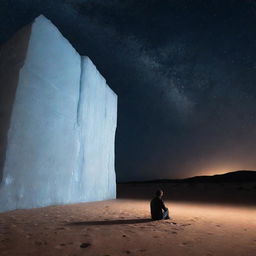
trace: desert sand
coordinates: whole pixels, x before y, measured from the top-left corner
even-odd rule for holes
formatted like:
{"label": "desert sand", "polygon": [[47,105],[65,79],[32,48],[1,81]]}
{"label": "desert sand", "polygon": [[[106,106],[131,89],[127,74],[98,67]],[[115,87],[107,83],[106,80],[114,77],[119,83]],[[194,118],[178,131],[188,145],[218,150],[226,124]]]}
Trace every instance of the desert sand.
{"label": "desert sand", "polygon": [[171,219],[162,221],[150,221],[149,203],[147,199],[119,199],[106,201],[39,208],[26,210],[17,210],[0,214],[0,255],[63,255],[76,256],[83,255],[102,256],[141,255],[184,256],[193,255],[198,256],[202,255],[209,256],[256,256],[256,206],[236,206],[221,204],[197,203],[173,201],[165,201],[170,211]]}

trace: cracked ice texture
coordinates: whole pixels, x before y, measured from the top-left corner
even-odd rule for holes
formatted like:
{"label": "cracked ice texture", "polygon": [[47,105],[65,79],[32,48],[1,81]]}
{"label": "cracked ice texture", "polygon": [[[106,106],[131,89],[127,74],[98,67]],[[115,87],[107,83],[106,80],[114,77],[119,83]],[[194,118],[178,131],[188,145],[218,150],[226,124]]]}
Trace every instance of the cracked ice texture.
{"label": "cracked ice texture", "polygon": [[[116,180],[114,166],[114,145],[117,116],[117,96],[108,86],[105,80],[88,57],[81,57],[52,23],[43,16],[39,16],[33,23],[17,33],[14,37],[2,47],[1,52],[8,52],[18,51],[12,55],[8,54],[1,54],[0,69],[5,69],[4,64],[14,63],[7,72],[0,71],[1,79],[5,86],[13,89],[7,96],[12,99],[8,101],[10,119],[7,114],[2,118],[8,125],[1,129],[1,141],[2,163],[2,181],[0,189],[0,211],[24,208],[38,207],[55,204],[61,204],[111,199],[116,197]],[[10,81],[9,75],[17,78]]]}

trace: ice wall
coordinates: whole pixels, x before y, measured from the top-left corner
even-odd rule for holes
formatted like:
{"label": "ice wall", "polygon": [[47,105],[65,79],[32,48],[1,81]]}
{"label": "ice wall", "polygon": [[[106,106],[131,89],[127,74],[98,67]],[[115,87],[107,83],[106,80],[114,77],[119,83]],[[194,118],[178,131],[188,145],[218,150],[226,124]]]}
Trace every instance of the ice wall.
{"label": "ice wall", "polygon": [[[81,84],[82,88],[78,122],[81,128],[81,149],[83,149],[81,160],[82,172],[84,176],[84,184],[87,196],[93,200],[97,200],[97,198],[107,199],[109,198],[114,198],[116,194],[116,187],[114,165],[114,139],[117,119],[117,96],[108,86],[104,78],[102,77],[88,57],[82,57],[82,71]],[[98,170],[109,170],[107,171],[96,171]]]}
{"label": "ice wall", "polygon": [[[81,57],[51,22],[41,15],[32,23],[22,67],[19,71],[14,101],[12,107],[3,167],[3,176],[0,191],[0,211],[22,208],[40,207],[48,205],[101,200],[115,198],[116,194],[116,186],[114,164],[114,141],[116,125],[117,107],[117,97],[107,84],[88,57]],[[3,85],[9,87],[8,83]]]}

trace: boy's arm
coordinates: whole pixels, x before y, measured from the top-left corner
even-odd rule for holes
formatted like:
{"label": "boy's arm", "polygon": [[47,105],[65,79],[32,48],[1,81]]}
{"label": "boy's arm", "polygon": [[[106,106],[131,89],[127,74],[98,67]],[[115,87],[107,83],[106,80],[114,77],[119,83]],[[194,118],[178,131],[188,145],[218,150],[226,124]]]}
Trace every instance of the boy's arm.
{"label": "boy's arm", "polygon": [[162,199],[161,201],[161,208],[165,211],[169,209],[165,206],[165,205]]}

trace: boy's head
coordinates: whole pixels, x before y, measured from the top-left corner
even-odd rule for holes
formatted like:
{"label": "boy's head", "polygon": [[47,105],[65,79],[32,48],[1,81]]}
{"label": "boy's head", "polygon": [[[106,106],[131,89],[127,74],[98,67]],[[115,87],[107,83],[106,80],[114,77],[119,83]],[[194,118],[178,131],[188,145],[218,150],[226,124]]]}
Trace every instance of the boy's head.
{"label": "boy's head", "polygon": [[163,196],[163,190],[162,189],[158,189],[156,192],[156,196],[160,198]]}

